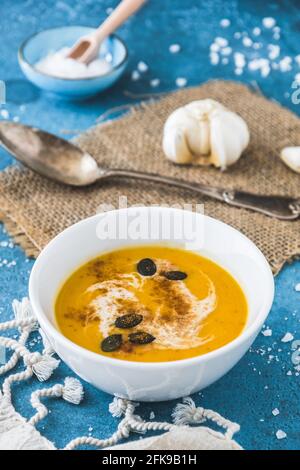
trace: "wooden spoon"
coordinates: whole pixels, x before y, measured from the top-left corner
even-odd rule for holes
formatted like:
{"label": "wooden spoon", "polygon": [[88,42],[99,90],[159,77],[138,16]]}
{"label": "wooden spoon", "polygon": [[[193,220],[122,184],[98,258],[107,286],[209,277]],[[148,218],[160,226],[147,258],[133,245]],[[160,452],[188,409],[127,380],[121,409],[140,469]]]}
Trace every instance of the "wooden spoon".
{"label": "wooden spoon", "polygon": [[87,64],[97,57],[102,41],[113,32],[144,4],[146,0],[122,0],[118,6],[104,22],[94,31],[90,34],[82,37],[78,40],[68,53],[68,57],[79,61],[79,62]]}

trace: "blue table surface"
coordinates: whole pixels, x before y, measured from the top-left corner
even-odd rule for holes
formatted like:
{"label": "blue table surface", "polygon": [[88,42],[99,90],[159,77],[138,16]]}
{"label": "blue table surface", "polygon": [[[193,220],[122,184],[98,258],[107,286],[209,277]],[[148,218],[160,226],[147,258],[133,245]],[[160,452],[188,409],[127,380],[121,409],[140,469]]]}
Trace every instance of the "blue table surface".
{"label": "blue table surface", "polygon": [[[235,75],[231,54],[228,64],[211,65],[209,58],[209,47],[216,36],[228,38],[234,50],[242,51],[249,60],[258,56],[266,56],[269,43],[281,45],[280,57],[289,56],[294,58],[299,52],[299,1],[265,1],[209,0],[205,2],[172,0],[150,0],[147,7],[120,29],[120,34],[129,47],[130,61],[127,71],[121,80],[109,91],[85,102],[65,102],[41,93],[25,81],[17,62],[17,48],[27,36],[40,29],[69,24],[82,24],[95,26],[107,16],[107,8],[115,6],[116,1],[104,0],[60,0],[54,1],[14,0],[2,0],[0,6],[0,26],[2,37],[0,44],[0,78],[7,83],[7,104],[0,109],[8,110],[10,117],[64,136],[65,129],[70,130],[70,137],[94,124],[97,117],[107,109],[133,100],[124,94],[125,90],[138,94],[176,90],[176,77],[187,78],[187,86],[198,84],[212,78],[237,79],[246,83],[256,82],[265,95],[278,101],[299,114],[299,106],[291,102],[292,86],[295,75],[300,72],[300,66],[293,62],[292,70],[284,72],[275,69],[266,77],[262,77],[259,71],[249,71],[246,67],[242,75]],[[300,449],[299,373],[292,362],[291,342],[281,342],[281,338],[289,331],[296,339],[300,339],[300,294],[294,287],[300,280],[300,262],[294,262],[283,269],[276,279],[276,297],[265,327],[272,330],[271,337],[260,334],[249,352],[225,377],[193,397],[198,405],[216,410],[229,419],[240,423],[241,429],[236,439],[247,449]],[[119,422],[107,412],[112,397],[85,384],[85,399],[81,406],[76,407],[59,400],[48,400],[47,404],[52,412],[37,427],[60,448],[77,435],[88,434],[101,438],[110,435]],[[20,299],[28,294],[28,279],[34,260],[26,258],[25,254],[8,236],[4,227],[0,225],[0,322],[12,317],[11,303],[14,298]],[[34,414],[29,402],[30,394],[38,385],[34,380],[14,388],[14,403],[26,418]],[[142,404],[138,411],[146,420],[153,410],[156,420],[168,420],[175,402]],[[254,27],[262,27],[262,34],[254,40],[261,43],[261,49],[243,46],[235,32],[250,33]],[[67,375],[75,375],[63,364],[55,373],[48,384],[59,382]],[[274,17],[281,30],[280,37],[272,30],[262,26],[263,17]],[[131,74],[141,60],[150,66],[137,82],[131,79]],[[8,154],[0,148],[0,160],[1,170],[14,162]],[[169,45],[179,43],[182,50],[177,54],[170,54]],[[229,27],[222,28],[219,21],[227,17],[231,23]],[[286,432],[286,438],[280,440],[275,436],[278,429]],[[155,78],[160,78],[160,85],[154,89],[149,82]],[[30,343],[33,349],[40,348],[37,340]],[[271,412],[277,408],[280,413],[275,417]]]}

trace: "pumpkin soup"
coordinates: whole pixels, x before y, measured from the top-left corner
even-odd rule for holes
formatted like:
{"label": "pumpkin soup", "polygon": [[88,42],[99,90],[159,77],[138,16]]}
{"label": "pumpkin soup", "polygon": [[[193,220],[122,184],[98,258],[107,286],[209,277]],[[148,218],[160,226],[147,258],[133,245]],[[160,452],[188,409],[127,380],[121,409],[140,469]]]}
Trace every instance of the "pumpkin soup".
{"label": "pumpkin soup", "polygon": [[124,360],[154,362],[178,360],[201,355],[221,347],[234,339],[242,332],[247,320],[247,302],[241,287],[229,273],[214,262],[193,252],[177,248],[151,245],[123,249],[108,253],[90,261],[81,267],[70,276],[63,285],[58,294],[55,307],[57,324],[62,333],[73,342],[87,349],[100,354]]}

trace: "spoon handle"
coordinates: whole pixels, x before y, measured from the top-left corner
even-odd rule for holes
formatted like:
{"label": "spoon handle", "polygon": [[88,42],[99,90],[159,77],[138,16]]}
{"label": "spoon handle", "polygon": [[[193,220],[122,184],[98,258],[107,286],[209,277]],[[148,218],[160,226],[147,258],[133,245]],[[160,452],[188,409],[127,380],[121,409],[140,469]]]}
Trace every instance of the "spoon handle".
{"label": "spoon handle", "polygon": [[292,220],[297,219],[300,215],[300,200],[295,200],[294,198],[277,195],[258,195],[242,191],[214,187],[194,182],[189,182],[156,174],[146,173],[133,170],[114,169],[106,171],[105,178],[116,177],[121,177],[132,178],[152,182],[161,183],[180,188],[193,191],[198,193],[226,203],[233,206],[250,209],[264,214],[273,217],[284,220]]}
{"label": "spoon handle", "polygon": [[122,0],[115,10],[111,13],[109,17],[101,24],[93,34],[96,39],[100,42],[109,35],[113,32],[122,24],[146,2],[146,0]]}

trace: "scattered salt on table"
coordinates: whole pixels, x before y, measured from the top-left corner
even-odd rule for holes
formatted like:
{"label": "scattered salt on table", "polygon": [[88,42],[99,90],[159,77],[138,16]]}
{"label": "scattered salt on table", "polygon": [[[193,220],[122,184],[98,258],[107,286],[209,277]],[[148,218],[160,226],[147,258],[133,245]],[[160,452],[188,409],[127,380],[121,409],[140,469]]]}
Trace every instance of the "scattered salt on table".
{"label": "scattered salt on table", "polygon": [[173,54],[174,54],[178,53],[181,49],[181,48],[179,44],[171,44],[169,47],[169,52]]}
{"label": "scattered salt on table", "polygon": [[141,61],[137,64],[137,68],[139,72],[143,73],[147,72],[149,68],[147,64],[145,62]]}
{"label": "scattered salt on table", "polygon": [[287,435],[284,431],[279,429],[276,433],[276,436],[278,440],[279,440],[283,439],[287,437]]}
{"label": "scattered salt on table", "polygon": [[212,65],[217,65],[219,62],[219,57],[218,53],[214,52],[211,52],[210,57],[210,61]]}
{"label": "scattered salt on table", "polygon": [[224,47],[228,46],[228,40],[222,37],[216,37],[215,39],[215,43],[219,45],[220,47]]}
{"label": "scattered salt on table", "polygon": [[270,17],[266,17],[264,18],[263,18],[262,22],[264,27],[268,29],[269,29],[273,28],[276,24],[276,22],[274,18]]}
{"label": "scattered salt on table", "polygon": [[225,18],[223,19],[221,19],[220,24],[221,27],[225,28],[229,27],[231,23],[229,19]]}
{"label": "scattered salt on table", "polygon": [[250,39],[252,38],[250,38],[246,36],[247,37],[244,37],[242,41],[244,46],[247,47],[251,47],[253,43],[254,42]]}
{"label": "scattered salt on table", "polygon": [[175,82],[178,87],[184,87],[187,83],[187,79],[183,77],[178,77]]}
{"label": "scattered salt on table", "polygon": [[295,338],[294,337],[290,332],[288,332],[282,337],[281,342],[286,343],[291,341]]}
{"label": "scattered salt on table", "polygon": [[1,111],[0,109],[0,114],[2,118],[7,119],[9,118],[9,113],[6,109],[2,109]]}
{"label": "scattered salt on table", "polygon": [[268,46],[269,53],[268,56],[270,60],[275,60],[280,54],[280,47],[278,45],[270,44]]}
{"label": "scattered salt on table", "polygon": [[134,81],[135,81],[139,80],[140,76],[140,73],[136,70],[134,70],[131,75],[131,79]]}
{"label": "scattered salt on table", "polygon": [[161,81],[157,78],[150,80],[150,85],[151,87],[155,87],[159,86],[160,82]]}
{"label": "scattered salt on table", "polygon": [[263,331],[262,332],[263,335],[267,337],[272,336],[272,330],[268,328],[269,329],[267,329]]}
{"label": "scattered salt on table", "polygon": [[275,416],[279,415],[280,413],[278,409],[279,408],[276,408],[272,410],[272,415]]}

